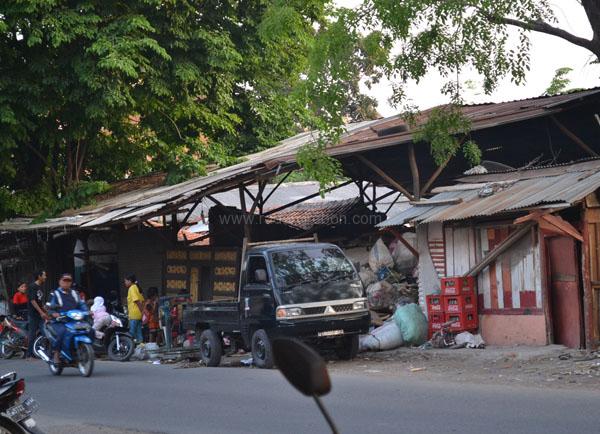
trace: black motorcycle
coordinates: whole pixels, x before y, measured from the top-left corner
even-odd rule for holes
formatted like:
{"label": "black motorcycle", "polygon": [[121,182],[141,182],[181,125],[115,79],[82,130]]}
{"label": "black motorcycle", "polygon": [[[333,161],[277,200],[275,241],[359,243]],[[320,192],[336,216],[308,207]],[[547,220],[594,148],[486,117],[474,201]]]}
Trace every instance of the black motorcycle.
{"label": "black motorcycle", "polygon": [[126,318],[121,317],[121,315],[110,315],[111,321],[110,325],[102,329],[97,331],[96,336],[93,342],[93,348],[96,354],[107,354],[109,359],[115,361],[128,361],[134,353],[135,347],[134,340],[126,326]]}
{"label": "black motorcycle", "polygon": [[37,426],[35,420],[31,417],[32,413],[36,411],[38,406],[34,399],[28,398],[23,401],[21,399],[25,391],[25,383],[24,379],[17,379],[17,373],[13,372],[0,377],[0,433],[17,434],[44,434]]}

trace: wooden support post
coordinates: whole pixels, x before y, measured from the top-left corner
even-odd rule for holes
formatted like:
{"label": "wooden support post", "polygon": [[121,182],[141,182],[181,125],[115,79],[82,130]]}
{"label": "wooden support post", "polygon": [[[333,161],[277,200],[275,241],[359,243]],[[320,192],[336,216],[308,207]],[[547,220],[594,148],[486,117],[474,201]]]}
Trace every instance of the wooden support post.
{"label": "wooden support post", "polygon": [[594,157],[598,157],[599,155],[581,139],[577,135],[571,131],[563,124],[557,119],[553,116],[550,116],[551,119],[563,133],[567,136],[579,146],[590,155]]}
{"label": "wooden support post", "polygon": [[372,211],[375,212],[376,210],[377,195],[375,183],[372,183]]}
{"label": "wooden support post", "polygon": [[415,200],[414,199],[413,195],[405,188],[399,183],[388,175],[381,169],[365,157],[361,155],[357,155],[357,158],[364,164],[372,170],[378,175],[386,182],[396,189],[398,191],[402,192],[405,196],[411,200]]}
{"label": "wooden support post", "polygon": [[[582,233],[583,237],[582,250],[582,266],[583,296],[583,306],[585,345],[587,351],[591,351],[596,349],[598,344],[596,336],[597,325],[594,324],[594,298],[592,282],[591,263],[593,255],[590,246],[590,227],[594,228],[589,219],[588,209],[584,200],[581,211],[582,215]],[[597,256],[597,251],[593,253]]]}
{"label": "wooden support post", "polygon": [[201,201],[202,200],[201,198],[197,200],[192,207],[185,216],[181,224],[182,227],[185,226],[188,220],[197,207]]}
{"label": "wooden support post", "polygon": [[437,179],[450,161],[450,158],[447,158],[434,172],[429,179],[428,179],[423,187],[420,192],[421,195],[425,195],[431,187],[432,185]]}
{"label": "wooden support post", "polygon": [[245,191],[242,184],[239,186],[240,206],[241,210],[245,213],[247,210],[245,198]]}
{"label": "wooden support post", "polygon": [[419,200],[421,195],[420,186],[420,182],[419,171],[416,159],[415,148],[414,150],[414,145],[411,141],[408,146],[408,157],[412,176],[413,190],[413,195],[415,200]]}
{"label": "wooden support post", "polygon": [[551,272],[549,264],[549,259],[548,255],[546,238],[542,230],[538,227],[539,250],[540,254],[540,268],[542,291],[542,308],[544,313],[546,330],[546,344],[552,344],[554,340],[553,325],[551,310]]}

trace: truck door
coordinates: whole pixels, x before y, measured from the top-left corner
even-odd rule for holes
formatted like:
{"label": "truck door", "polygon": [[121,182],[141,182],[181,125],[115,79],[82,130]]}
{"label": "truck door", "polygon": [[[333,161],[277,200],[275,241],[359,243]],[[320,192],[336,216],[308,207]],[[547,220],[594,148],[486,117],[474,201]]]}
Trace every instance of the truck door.
{"label": "truck door", "polygon": [[240,299],[242,312],[242,326],[244,341],[249,342],[250,334],[255,330],[261,328],[266,329],[271,328],[275,321],[275,303],[272,286],[272,280],[268,270],[265,258],[261,255],[250,255],[247,260],[243,278],[241,295]]}

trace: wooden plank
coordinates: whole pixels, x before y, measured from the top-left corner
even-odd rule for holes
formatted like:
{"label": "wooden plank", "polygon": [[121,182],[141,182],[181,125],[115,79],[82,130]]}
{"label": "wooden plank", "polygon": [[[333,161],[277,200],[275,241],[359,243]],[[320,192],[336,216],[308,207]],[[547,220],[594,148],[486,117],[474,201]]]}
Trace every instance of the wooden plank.
{"label": "wooden plank", "polygon": [[[489,271],[489,267],[487,267],[480,273],[481,279],[480,285],[484,300],[483,304],[483,308],[487,309],[491,308],[491,292]],[[489,251],[489,243],[487,235],[487,229],[481,228],[479,231],[480,235],[481,253],[479,260],[482,260]]]}
{"label": "wooden plank", "polygon": [[499,309],[498,296],[498,289],[496,271],[496,263],[492,261],[489,265],[490,284],[490,288],[491,308],[494,309]]}
{"label": "wooden plank", "polygon": [[415,200],[414,196],[404,187],[402,185],[392,178],[381,169],[365,157],[359,154],[355,156],[364,164],[372,170],[382,178],[386,182],[396,189],[396,190],[401,192],[410,200]]}
{"label": "wooden plank", "polygon": [[445,227],[446,256],[446,270],[449,275],[453,276],[457,275],[455,271],[454,264],[454,252],[455,248],[453,234],[453,227]]}
{"label": "wooden plank", "polygon": [[503,285],[503,304],[504,308],[513,308],[513,294],[512,279],[510,263],[510,255],[505,254],[502,258],[500,263]]}
{"label": "wooden plank", "polygon": [[597,280],[594,276],[593,264],[597,262],[596,228],[594,223],[591,223],[589,219],[593,213],[589,212],[597,209],[587,209],[584,202],[582,209],[583,236],[582,255],[583,300],[585,339],[585,346],[588,351],[597,348],[597,341],[598,327],[594,320],[599,319],[594,317],[594,295],[591,280]]}
{"label": "wooden plank", "polygon": [[554,226],[566,234],[582,242],[583,238],[579,231],[573,227],[570,223],[558,216],[548,214],[542,216],[541,219]]}
{"label": "wooden plank", "polygon": [[539,232],[532,228],[531,237],[532,240],[533,264],[535,272],[535,276],[536,306],[541,307],[543,306],[542,289],[542,266],[540,258],[540,251]]}
{"label": "wooden plank", "polygon": [[599,155],[581,139],[574,133],[570,130],[563,124],[553,115],[549,118],[556,124],[561,131],[586,152],[590,155],[594,157],[598,157]]}
{"label": "wooden plank", "polygon": [[464,276],[475,276],[488,265],[524,236],[528,233],[533,224],[532,222],[528,222],[513,233],[505,240],[499,244],[488,253],[488,255],[477,264],[472,267]]}

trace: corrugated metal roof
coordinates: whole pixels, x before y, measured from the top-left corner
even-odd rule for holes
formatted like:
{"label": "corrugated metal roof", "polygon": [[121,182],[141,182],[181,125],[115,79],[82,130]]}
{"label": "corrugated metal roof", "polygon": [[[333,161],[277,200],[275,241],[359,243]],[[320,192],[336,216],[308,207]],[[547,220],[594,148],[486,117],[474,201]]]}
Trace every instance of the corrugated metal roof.
{"label": "corrugated metal roof", "polygon": [[[253,179],[258,175],[265,174],[281,164],[294,164],[297,152],[302,146],[314,142],[319,134],[312,132],[305,132],[279,142],[278,146],[248,156],[241,163],[212,172],[205,176],[192,179],[176,185],[142,189],[122,194],[102,200],[93,205],[81,209],[65,212],[62,217],[35,225],[30,224],[31,220],[17,219],[0,224],[0,229],[9,231],[41,229],[53,230],[63,227],[75,227],[85,224],[88,228],[105,226],[117,223],[133,223],[142,221],[154,216],[171,213],[181,206],[195,201],[201,196],[228,190],[243,182]],[[599,88],[574,93],[533,99],[481,105],[463,106],[463,112],[471,121],[472,131],[546,115],[561,111],[560,106],[600,93]],[[326,152],[333,156],[348,155],[405,143],[411,141],[413,134],[409,131],[379,136],[378,131],[405,124],[401,117],[397,115],[384,119],[349,124],[339,144],[327,148]],[[422,112],[421,119],[425,120],[430,110]],[[106,213],[112,213],[110,220],[106,218]]]}
{"label": "corrugated metal roof", "polygon": [[336,221],[336,219],[346,214],[361,203],[360,198],[356,197],[350,199],[326,202],[324,203],[304,203],[272,214],[267,217],[267,220],[282,222],[300,229],[309,230],[316,226],[329,225]]}
{"label": "corrugated metal roof", "polygon": [[[560,172],[553,173],[547,168],[539,170],[547,176],[534,176],[535,169],[528,171],[529,175],[523,180],[520,172],[513,172],[513,179],[507,179],[503,175],[498,182],[492,182],[494,177],[488,177],[489,183],[482,184],[461,184],[447,188],[436,189],[440,192],[429,200],[439,202],[455,199],[461,200],[459,204],[426,205],[427,200],[416,206],[412,206],[378,225],[380,227],[396,226],[409,222],[424,223],[460,220],[476,217],[489,216],[530,208],[562,204],[566,206],[575,204],[600,187],[600,160],[594,160],[562,166]],[[482,188],[490,189],[494,192],[490,196],[481,197]],[[472,176],[475,180],[480,181],[482,176]],[[464,177],[465,182],[471,177]]]}

